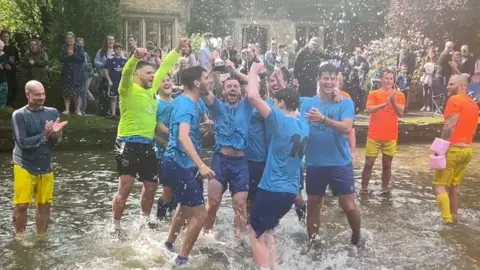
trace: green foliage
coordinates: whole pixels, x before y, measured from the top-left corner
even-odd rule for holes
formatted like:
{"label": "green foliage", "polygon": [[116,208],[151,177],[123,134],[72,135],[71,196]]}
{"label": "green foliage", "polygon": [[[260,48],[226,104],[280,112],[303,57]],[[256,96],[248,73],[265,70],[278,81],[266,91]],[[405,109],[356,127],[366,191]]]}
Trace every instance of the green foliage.
{"label": "green foliage", "polygon": [[190,36],[190,42],[192,49],[193,53],[196,55],[198,55],[198,52],[201,46],[201,44],[203,40],[203,35],[199,33],[195,33]]}
{"label": "green foliage", "polygon": [[36,0],[0,0],[0,29],[7,29],[12,32],[19,32],[38,33],[42,32],[42,25],[38,23],[40,16],[40,10]]}

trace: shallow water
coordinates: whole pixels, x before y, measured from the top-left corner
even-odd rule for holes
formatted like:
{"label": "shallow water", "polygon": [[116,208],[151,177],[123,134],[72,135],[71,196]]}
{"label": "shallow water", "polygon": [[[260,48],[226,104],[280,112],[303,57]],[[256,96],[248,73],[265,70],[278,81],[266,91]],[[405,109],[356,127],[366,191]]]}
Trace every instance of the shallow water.
{"label": "shallow water", "polygon": [[[480,269],[480,169],[476,166],[480,160],[480,144],[475,144],[473,159],[463,183],[461,219],[458,224],[452,227],[443,226],[431,188],[431,174],[427,169],[428,145],[400,145],[394,164],[394,189],[391,196],[379,196],[381,167],[378,161],[369,187],[375,192],[367,198],[359,197],[358,202],[361,211],[363,236],[366,240],[366,246],[358,251],[349,245],[350,231],[345,217],[334,198],[327,198],[322,216],[321,235],[323,244],[321,250],[309,250],[306,245],[306,228],[299,223],[293,210],[284,217],[276,232],[278,251],[281,262],[279,269]],[[111,152],[56,152],[54,156],[56,180],[54,204],[48,238],[41,242],[35,242],[34,208],[29,211],[28,238],[25,244],[21,245],[13,241],[11,224],[12,206],[12,174],[11,157],[9,153],[0,154],[0,178],[4,180],[0,188],[0,269],[172,269],[171,263],[175,255],[166,251],[162,246],[167,234],[168,223],[155,230],[139,227],[139,197],[141,185],[137,183],[128,202],[122,227],[128,228],[129,239],[121,243],[107,235],[111,217],[111,199],[117,188],[115,166]],[[230,197],[226,192],[213,235],[200,237],[195,247],[188,267],[181,269],[256,269],[248,247],[236,243],[233,231],[233,214]],[[360,170],[355,170],[358,189],[360,180]],[[363,160],[363,148],[358,148],[359,160]],[[182,240],[182,234],[177,241],[178,248]]]}

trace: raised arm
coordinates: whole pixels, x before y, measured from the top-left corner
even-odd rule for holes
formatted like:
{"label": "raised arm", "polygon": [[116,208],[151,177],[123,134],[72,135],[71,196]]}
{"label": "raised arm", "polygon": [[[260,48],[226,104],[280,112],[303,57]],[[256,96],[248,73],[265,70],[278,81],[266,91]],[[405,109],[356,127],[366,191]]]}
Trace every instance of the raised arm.
{"label": "raised arm", "polygon": [[260,86],[258,77],[261,73],[263,69],[263,64],[259,63],[254,63],[251,67],[250,71],[248,84],[247,89],[247,96],[248,100],[257,110],[264,118],[268,117],[271,111],[271,107],[262,99],[259,93]]}
{"label": "raised arm", "polygon": [[171,51],[165,58],[161,63],[159,68],[155,74],[154,79],[152,83],[152,89],[158,90],[162,82],[175,64],[177,63],[181,53],[182,49],[186,46],[188,46],[189,41],[187,38],[184,38],[180,39],[179,43],[176,49]]}
{"label": "raised arm", "polygon": [[[46,133],[42,132],[36,135],[28,137],[26,130],[28,124],[26,123],[22,113],[17,111],[13,113],[12,118],[12,126],[14,138],[17,145],[22,149],[29,149],[36,148],[43,144],[47,143]],[[34,125],[31,122],[30,125]]]}
{"label": "raised arm", "polygon": [[[118,87],[119,94],[126,94],[133,84],[133,76],[135,72],[136,67],[138,63],[143,57],[146,52],[146,49],[142,48],[136,48],[135,51],[134,56],[129,58],[123,67],[121,79],[119,85],[119,89]],[[97,62],[98,53],[95,61],[96,64]],[[101,68],[105,67],[102,63]]]}

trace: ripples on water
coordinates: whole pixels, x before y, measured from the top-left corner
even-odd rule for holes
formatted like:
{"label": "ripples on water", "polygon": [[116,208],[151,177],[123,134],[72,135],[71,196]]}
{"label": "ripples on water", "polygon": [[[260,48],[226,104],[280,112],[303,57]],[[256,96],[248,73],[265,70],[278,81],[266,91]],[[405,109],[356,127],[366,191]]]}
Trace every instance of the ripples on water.
{"label": "ripples on water", "polygon": [[[431,191],[431,174],[427,170],[428,146],[422,145],[400,146],[394,165],[394,190],[391,196],[385,197],[379,195],[381,165],[377,162],[370,186],[374,194],[365,198],[360,196],[358,202],[362,217],[362,232],[366,240],[366,247],[358,250],[349,245],[350,231],[346,218],[339,208],[336,199],[328,198],[322,214],[321,236],[323,244],[321,249],[313,251],[306,247],[306,228],[298,223],[294,210],[285,216],[277,230],[277,245],[281,264],[278,269],[480,269],[480,208],[478,180],[479,171],[475,166],[480,160],[479,155],[475,156],[464,180],[461,217],[459,224],[453,227],[441,226],[441,218]],[[166,251],[162,245],[167,236],[168,223],[157,230],[140,229],[138,223],[141,185],[137,182],[129,199],[122,225],[128,229],[129,240],[122,243],[110,238],[107,232],[111,217],[111,201],[117,187],[114,161],[111,153],[99,152],[75,153],[57,152],[55,158],[56,185],[52,220],[47,241],[34,243],[33,238],[35,234],[34,209],[30,210],[27,228],[30,238],[24,246],[12,241],[11,225],[12,171],[10,154],[0,154],[0,176],[4,180],[0,188],[1,210],[0,225],[0,269],[172,269],[171,263],[175,255]],[[214,230],[214,235],[206,236],[201,235],[193,250],[189,266],[181,269],[256,269],[249,248],[236,243],[233,231],[233,215],[230,196],[226,193]],[[358,189],[360,180],[360,170],[355,171]],[[183,233],[177,241],[177,250],[182,242]],[[358,149],[360,155],[364,149]]]}

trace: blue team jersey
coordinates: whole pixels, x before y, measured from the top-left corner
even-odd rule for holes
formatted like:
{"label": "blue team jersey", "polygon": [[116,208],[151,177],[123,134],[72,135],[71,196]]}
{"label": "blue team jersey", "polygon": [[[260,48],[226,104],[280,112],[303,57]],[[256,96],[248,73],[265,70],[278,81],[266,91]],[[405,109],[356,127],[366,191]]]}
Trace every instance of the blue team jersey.
{"label": "blue team jersey", "polygon": [[186,153],[179,141],[179,127],[181,123],[186,123],[190,125],[190,137],[198,154],[200,154],[201,148],[200,120],[201,116],[201,110],[198,102],[195,102],[186,95],[182,94],[177,97],[171,102],[171,108],[172,106],[169,127],[169,139],[167,148],[164,155],[171,158],[183,168],[190,168],[195,166],[195,164]]}
{"label": "blue team jersey", "polygon": [[271,131],[272,136],[268,150],[266,165],[262,178],[258,187],[267,191],[278,192],[285,192],[294,194],[298,194],[299,188],[299,173],[306,144],[307,144],[309,133],[309,127],[307,121],[301,116],[297,118],[287,116],[281,111],[272,107],[270,114],[265,120],[266,129]]}
{"label": "blue team jersey", "polygon": [[[251,161],[259,161],[264,162],[267,158],[267,151],[268,147],[271,137],[270,130],[265,130],[265,120],[254,107],[250,119],[250,127],[249,129],[247,147],[245,153],[246,158]],[[266,102],[271,106],[273,106],[273,99],[269,98]]]}
{"label": "blue team jersey", "polygon": [[[169,127],[169,123],[172,109],[171,103],[170,102],[159,99],[158,100],[158,104],[156,118],[157,123],[162,123],[166,126]],[[164,150],[162,146],[157,142],[155,142],[155,144],[154,148],[158,159],[162,159],[163,158]],[[155,136],[163,139],[167,141],[168,141],[168,136],[156,133]]]}
{"label": "blue team jersey", "polygon": [[[308,166],[340,166],[349,164],[352,160],[348,140],[348,135],[337,131],[330,126],[326,124],[318,122],[309,122],[310,132],[305,154],[305,164]],[[344,119],[350,119],[354,120],[354,105],[352,100],[348,98],[344,98],[338,102],[328,102],[322,101],[317,95],[303,101],[300,110],[303,117],[312,108],[316,108],[325,116],[336,121],[340,121]]]}
{"label": "blue team jersey", "polygon": [[104,68],[108,70],[109,71],[109,75],[111,79],[113,84],[112,89],[112,91],[118,92],[118,88],[120,80],[121,80],[122,72],[124,66],[127,60],[126,58],[122,56],[118,58],[115,55],[115,57],[108,59],[105,64]]}
{"label": "blue team jersey", "polygon": [[229,146],[240,150],[246,149],[249,130],[249,121],[254,107],[245,99],[241,100],[235,105],[231,106],[227,103],[215,98],[214,103],[207,107],[211,113],[214,123],[215,152],[217,151],[223,146]]}

